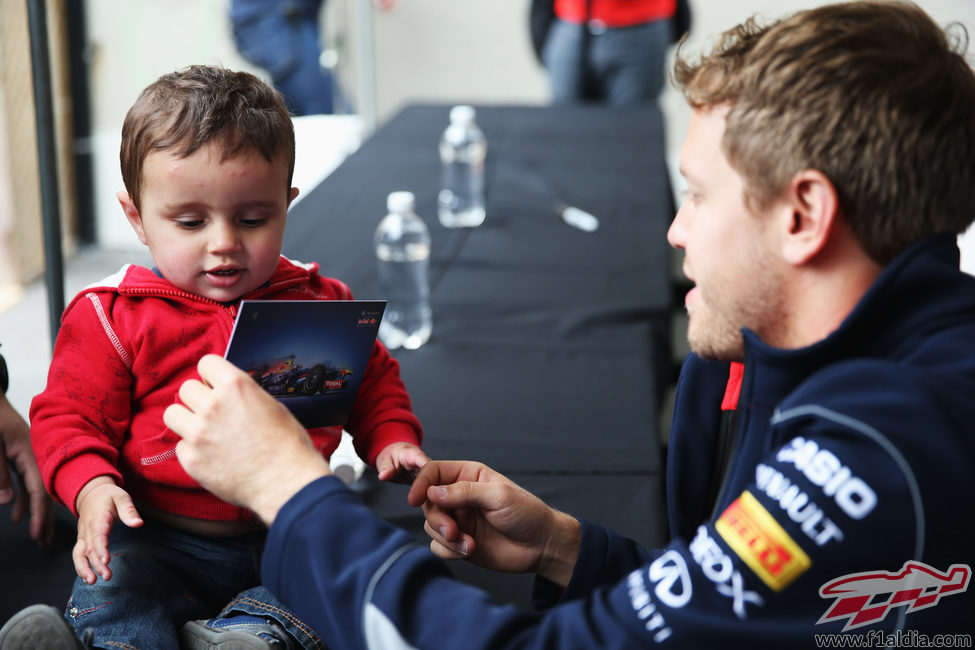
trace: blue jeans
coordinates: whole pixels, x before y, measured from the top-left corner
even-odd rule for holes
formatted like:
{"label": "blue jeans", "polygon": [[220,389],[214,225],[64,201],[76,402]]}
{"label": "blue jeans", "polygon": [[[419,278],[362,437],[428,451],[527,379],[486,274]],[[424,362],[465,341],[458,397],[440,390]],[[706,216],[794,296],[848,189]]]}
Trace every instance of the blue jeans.
{"label": "blue jeans", "polygon": [[589,102],[603,103],[612,106],[629,106],[655,102],[663,87],[665,59],[671,36],[670,20],[662,20],[624,28],[615,28],[587,34],[587,26],[555,19],[550,28],[543,52],[543,61],[549,75],[553,104],[567,104]]}
{"label": "blue jeans", "polygon": [[334,112],[336,96],[333,77],[320,63],[322,48],[318,17],[323,0],[234,0],[231,9],[231,19],[234,37],[239,51],[248,61],[266,70],[271,76],[273,84],[283,95],[290,111],[295,115],[330,114]]}
{"label": "blue jeans", "polygon": [[272,618],[306,648],[324,648],[324,644],[260,584],[259,565],[265,537],[263,531],[230,538],[206,538],[187,534],[147,519],[142,527],[133,529],[116,522],[109,539],[111,580],[106,582],[100,576],[94,585],[89,585],[77,577],[64,616],[80,638],[86,630],[91,630],[93,647],[156,649],[179,648],[179,630],[186,621],[245,613]]}

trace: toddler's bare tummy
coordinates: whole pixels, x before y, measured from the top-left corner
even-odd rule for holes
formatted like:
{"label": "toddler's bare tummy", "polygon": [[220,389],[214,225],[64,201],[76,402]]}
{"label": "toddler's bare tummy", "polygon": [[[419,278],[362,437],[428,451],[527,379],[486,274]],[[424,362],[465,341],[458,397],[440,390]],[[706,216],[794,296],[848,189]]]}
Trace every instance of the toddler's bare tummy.
{"label": "toddler's bare tummy", "polygon": [[209,537],[231,537],[264,529],[264,525],[260,521],[240,522],[226,522],[201,519],[165,512],[140,503],[136,508],[145,516],[150,517],[174,528],[191,534]]}

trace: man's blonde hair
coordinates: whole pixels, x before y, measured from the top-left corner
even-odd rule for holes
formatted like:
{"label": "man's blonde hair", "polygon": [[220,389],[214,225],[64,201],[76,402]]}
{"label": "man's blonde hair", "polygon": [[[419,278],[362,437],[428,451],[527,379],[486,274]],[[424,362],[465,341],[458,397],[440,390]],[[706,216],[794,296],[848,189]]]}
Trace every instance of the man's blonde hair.
{"label": "man's blonde hair", "polygon": [[783,192],[794,174],[804,169],[818,169],[835,185],[844,215],[865,252],[884,265],[913,242],[930,235],[963,232],[975,217],[975,76],[964,57],[968,36],[959,24],[946,33],[912,2],[872,1],[825,5],[763,27],[753,19],[724,33],[712,52],[690,62],[681,44],[673,78],[692,108],[731,103],[722,145],[730,164],[745,178],[747,204],[761,208]]}

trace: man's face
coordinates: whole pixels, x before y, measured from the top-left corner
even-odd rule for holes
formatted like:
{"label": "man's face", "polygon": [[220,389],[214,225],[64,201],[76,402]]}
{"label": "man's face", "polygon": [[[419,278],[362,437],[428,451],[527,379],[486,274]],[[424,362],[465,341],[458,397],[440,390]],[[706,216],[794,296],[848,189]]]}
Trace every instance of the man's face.
{"label": "man's face", "polygon": [[123,209],[141,241],[148,246],[154,262],[164,277],[181,289],[220,302],[232,301],[267,282],[278,264],[289,202],[298,194],[296,187],[287,191],[287,166],[281,157],[270,163],[258,152],[247,149],[221,162],[220,149],[212,142],[183,159],[167,151],[153,151],[144,160],[141,208],[137,211],[125,191],[118,193]]}
{"label": "man's face", "polygon": [[688,337],[691,349],[701,357],[726,360],[742,360],[744,355],[741,327],[749,327],[767,342],[776,340],[778,331],[783,325],[781,302],[781,266],[776,259],[769,219],[747,210],[744,201],[744,181],[728,162],[720,148],[729,106],[718,106],[693,111],[687,136],[681,151],[681,172],[687,181],[688,191],[668,232],[668,240],[673,247],[685,250],[684,273],[695,285],[685,298],[689,319]]}

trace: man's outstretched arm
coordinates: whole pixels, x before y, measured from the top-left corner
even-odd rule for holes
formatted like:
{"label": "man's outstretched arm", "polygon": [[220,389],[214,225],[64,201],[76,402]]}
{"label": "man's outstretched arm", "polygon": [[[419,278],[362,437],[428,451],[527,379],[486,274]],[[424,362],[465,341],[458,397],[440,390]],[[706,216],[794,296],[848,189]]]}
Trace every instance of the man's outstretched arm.
{"label": "man's outstretched arm", "polygon": [[537,571],[563,585],[571,572],[562,600],[541,616],[495,602],[484,592],[455,580],[441,560],[405,532],[376,517],[351,490],[334,477],[291,414],[243,373],[219,357],[207,356],[198,364],[202,380],[186,382],[179,393],[183,403],[166,410],[166,425],[183,437],[176,452],[189,473],[221,497],[253,509],[270,527],[262,563],[262,581],[302,621],[314,628],[330,648],[472,648],[637,647],[660,643],[675,647],[747,644],[751,647],[794,647],[811,637],[811,621],[822,612],[820,599],[813,593],[814,609],[791,613],[792,599],[772,604],[769,591],[761,588],[738,558],[721,549],[712,523],[701,525],[694,540],[675,540],[654,555],[596,525],[573,523],[490,469],[471,463],[429,463],[417,480],[410,498],[414,504],[425,501],[438,555],[451,555],[466,542],[471,559],[499,569]]}

